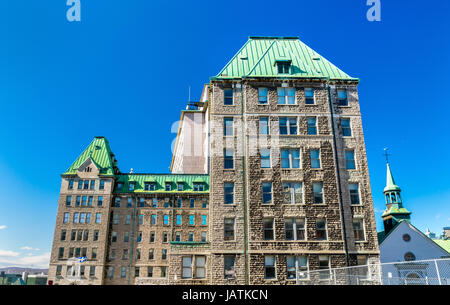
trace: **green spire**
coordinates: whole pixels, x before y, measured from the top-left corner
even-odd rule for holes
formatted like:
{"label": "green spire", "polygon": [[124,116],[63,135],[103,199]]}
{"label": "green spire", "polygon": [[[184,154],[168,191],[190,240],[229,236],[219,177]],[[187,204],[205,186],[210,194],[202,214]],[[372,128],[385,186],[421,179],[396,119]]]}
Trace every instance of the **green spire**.
{"label": "green spire", "polygon": [[72,175],[76,174],[79,167],[81,166],[90,158],[95,165],[99,168],[101,175],[114,175],[118,171],[117,164],[108,142],[104,137],[95,137],[93,141],[89,145],[81,154],[76,160],[67,170],[63,175]]}
{"label": "green spire", "polygon": [[389,162],[387,162],[387,171],[386,186],[384,189],[384,193],[392,191],[396,191],[400,192],[401,191],[400,187],[395,184],[394,178],[391,171]]}

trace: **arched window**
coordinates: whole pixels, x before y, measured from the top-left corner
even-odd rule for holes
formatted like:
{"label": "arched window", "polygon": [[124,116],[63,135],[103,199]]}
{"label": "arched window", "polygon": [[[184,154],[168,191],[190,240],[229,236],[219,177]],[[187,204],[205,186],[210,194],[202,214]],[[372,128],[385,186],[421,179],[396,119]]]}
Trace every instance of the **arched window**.
{"label": "arched window", "polygon": [[414,261],[416,259],[415,255],[411,252],[407,252],[404,256],[404,260],[407,261]]}
{"label": "arched window", "polygon": [[406,276],[405,283],[407,285],[419,285],[424,284],[421,278],[417,273],[413,272],[411,272]]}
{"label": "arched window", "polygon": [[386,203],[389,203],[389,194],[386,194]]}
{"label": "arched window", "polygon": [[391,201],[392,203],[396,203],[397,201],[396,202],[396,197],[395,193],[391,193]]}

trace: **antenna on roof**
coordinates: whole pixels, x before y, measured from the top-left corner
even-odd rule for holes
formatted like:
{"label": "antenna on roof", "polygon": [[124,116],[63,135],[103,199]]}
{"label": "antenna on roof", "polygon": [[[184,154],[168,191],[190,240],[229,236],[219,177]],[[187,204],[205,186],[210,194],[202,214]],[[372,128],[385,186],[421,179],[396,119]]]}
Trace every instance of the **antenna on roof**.
{"label": "antenna on roof", "polygon": [[388,152],[388,148],[384,148],[384,155],[386,159],[386,163],[389,163],[389,160],[388,159],[390,154]]}
{"label": "antenna on roof", "polygon": [[191,86],[189,86],[189,93],[188,98],[188,102],[191,102]]}

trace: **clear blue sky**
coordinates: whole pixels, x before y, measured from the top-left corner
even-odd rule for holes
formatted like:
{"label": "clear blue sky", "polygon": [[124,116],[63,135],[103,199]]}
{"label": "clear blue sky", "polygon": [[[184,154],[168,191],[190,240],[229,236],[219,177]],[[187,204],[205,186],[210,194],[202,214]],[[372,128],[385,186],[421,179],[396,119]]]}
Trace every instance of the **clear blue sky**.
{"label": "clear blue sky", "polygon": [[[412,211],[413,224],[423,231],[428,227],[437,233],[450,224],[450,185],[449,181],[450,131],[449,116],[450,112],[450,42],[449,1],[435,0],[381,1],[381,22],[369,22],[366,18],[366,0],[340,1],[177,1],[149,1],[127,0],[117,1],[81,0],[82,8],[81,23],[69,23],[66,19],[66,0],[48,1],[30,1],[6,0],[0,3],[0,100],[1,106],[0,137],[0,266],[5,262],[41,265],[51,248],[60,184],[60,175],[90,142],[94,136],[101,135],[107,137],[123,171],[134,168],[135,172],[168,172],[171,158],[172,124],[179,119],[180,110],[184,108],[190,85],[193,98],[198,100],[203,84],[218,72],[251,35],[296,36],[347,73],[361,79],[359,91],[377,225],[381,228],[380,215],[384,207],[383,190],[386,172],[382,148],[390,147],[392,169],[397,183],[401,186],[406,207]],[[40,249],[22,249],[23,246]]]}

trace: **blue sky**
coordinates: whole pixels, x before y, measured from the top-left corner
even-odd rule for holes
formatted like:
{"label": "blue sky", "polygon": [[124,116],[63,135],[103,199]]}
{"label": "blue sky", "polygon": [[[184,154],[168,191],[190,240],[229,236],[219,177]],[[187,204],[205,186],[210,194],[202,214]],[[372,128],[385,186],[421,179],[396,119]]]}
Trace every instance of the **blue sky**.
{"label": "blue sky", "polygon": [[66,18],[66,1],[27,1],[9,0],[0,2],[0,100],[1,106],[0,139],[0,266],[8,264],[41,266],[46,264],[53,236],[61,174],[97,134],[107,137],[123,171],[134,168],[135,172],[168,172],[171,158],[171,143],[176,134],[170,130],[186,103],[190,85],[193,99],[199,99],[203,84],[219,71],[251,35],[296,36],[347,73],[360,79],[359,92],[377,225],[381,228],[380,216],[384,206],[383,193],[386,171],[382,148],[389,147],[391,164],[397,184],[401,186],[406,207],[412,211],[413,224],[423,231],[428,227],[439,234],[443,226],[450,226],[450,166],[449,115],[450,22],[448,16],[450,2],[437,0],[423,1],[381,1],[381,22],[369,22],[366,18],[366,0],[340,1],[284,1],[278,4],[271,1],[104,1],[81,0],[81,22],[69,23]]}

